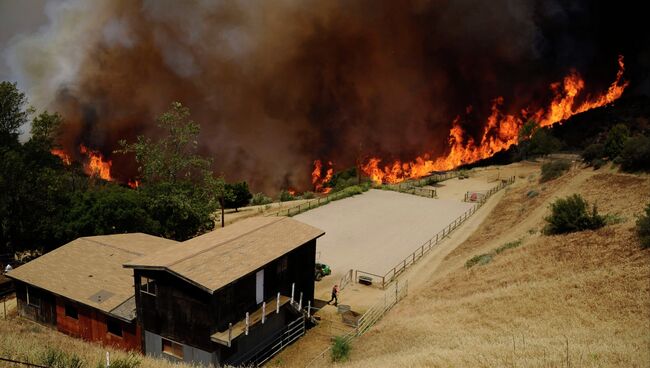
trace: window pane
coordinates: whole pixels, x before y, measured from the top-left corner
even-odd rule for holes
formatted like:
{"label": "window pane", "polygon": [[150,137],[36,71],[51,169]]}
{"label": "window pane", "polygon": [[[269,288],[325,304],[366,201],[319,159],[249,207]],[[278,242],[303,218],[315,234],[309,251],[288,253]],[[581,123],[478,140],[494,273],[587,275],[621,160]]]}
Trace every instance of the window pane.
{"label": "window pane", "polygon": [[167,354],[174,356],[178,358],[183,359],[183,346],[184,345],[173,342],[173,341],[162,338],[162,351]]}
{"label": "window pane", "polygon": [[141,277],[140,286],[140,290],[145,293],[153,295],[157,295],[157,286],[155,280],[150,278],[145,277]]}
{"label": "window pane", "polygon": [[72,305],[68,304],[66,304],[65,307],[65,314],[66,316],[74,319],[78,319],[78,311],[76,307]]}
{"label": "window pane", "polygon": [[36,307],[40,307],[41,303],[40,298],[38,295],[38,292],[28,286],[27,287],[27,301],[28,305]]}
{"label": "window pane", "polygon": [[116,336],[121,337],[122,337],[122,325],[120,321],[112,318],[107,318],[107,328],[108,332]]}

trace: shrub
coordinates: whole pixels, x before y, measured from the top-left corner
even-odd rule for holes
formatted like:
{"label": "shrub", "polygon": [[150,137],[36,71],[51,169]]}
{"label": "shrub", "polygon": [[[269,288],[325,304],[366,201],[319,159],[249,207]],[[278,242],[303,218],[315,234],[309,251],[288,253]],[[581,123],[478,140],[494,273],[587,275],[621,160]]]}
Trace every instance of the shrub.
{"label": "shrub", "polygon": [[548,223],[543,231],[547,234],[559,234],[599,228],[605,225],[605,218],[598,214],[596,206],[594,205],[591,212],[588,209],[588,203],[578,193],[564,198],[560,198],[551,204],[551,214],[544,219]]}
{"label": "shrub", "polygon": [[604,145],[600,143],[593,143],[585,148],[581,155],[582,158],[585,163],[592,164],[596,159],[601,159],[605,156],[604,151]]}
{"label": "shrub", "polygon": [[604,145],[604,151],[605,155],[611,159],[616,158],[622,150],[626,141],[628,140],[629,136],[629,131],[626,125],[622,124],[618,124],[613,126],[609,132]]}
{"label": "shrub", "polygon": [[549,129],[545,128],[540,128],[535,130],[530,140],[529,150],[531,154],[540,155],[544,156],[557,151],[562,147],[561,141],[550,134]]}
{"label": "shrub", "polygon": [[597,170],[603,166],[604,164],[605,166],[606,161],[602,159],[599,158],[592,161],[592,166],[593,166],[595,170]]}
{"label": "shrub", "polygon": [[48,347],[43,354],[42,359],[42,364],[51,368],[82,368],[86,367],[86,362],[81,358],[77,355],[73,353],[68,353],[57,348]]}
{"label": "shrub", "polygon": [[111,359],[110,364],[110,368],[138,368],[141,364],[141,359],[136,355],[132,353],[125,357],[121,358]]}
{"label": "shrub", "polygon": [[492,260],[493,256],[491,253],[486,253],[488,254],[483,254],[477,255],[466,261],[465,266],[466,268],[470,268],[474,266],[475,265],[484,265],[488,263]]}
{"label": "shrub", "polygon": [[251,203],[251,205],[263,205],[272,203],[274,201],[269,197],[267,196],[262,193],[257,193],[252,196]]}
{"label": "shrub", "polygon": [[540,182],[544,182],[552,180],[561,176],[567,171],[569,170],[571,165],[569,161],[565,160],[557,160],[549,162],[543,164],[541,170],[541,175]]}
{"label": "shrub", "polygon": [[639,217],[636,224],[636,231],[641,241],[642,248],[650,248],[650,202],[646,207],[645,214]]}
{"label": "shrub", "polygon": [[520,239],[515,241],[509,242],[495,249],[494,252],[497,254],[499,254],[506,250],[518,247],[522,244],[522,240]]}
{"label": "shrub", "polygon": [[295,196],[288,191],[286,190],[282,190],[280,193],[279,198],[281,202],[290,201],[295,199]]}
{"label": "shrub", "polygon": [[342,337],[335,337],[334,340],[331,351],[331,358],[333,362],[343,362],[349,360],[349,355],[351,348],[350,343]]}
{"label": "shrub", "polygon": [[631,171],[650,170],[650,137],[641,136],[637,136],[627,140],[620,154],[621,168],[626,171]]}
{"label": "shrub", "polygon": [[304,192],[301,197],[304,199],[311,199],[315,198],[315,194],[313,192],[309,191],[305,192]]}

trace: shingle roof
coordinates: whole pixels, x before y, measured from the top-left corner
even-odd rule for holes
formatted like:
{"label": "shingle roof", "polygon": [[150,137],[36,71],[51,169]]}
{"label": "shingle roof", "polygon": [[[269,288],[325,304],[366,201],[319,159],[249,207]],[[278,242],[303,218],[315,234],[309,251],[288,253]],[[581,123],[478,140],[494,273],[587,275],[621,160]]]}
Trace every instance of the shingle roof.
{"label": "shingle roof", "polygon": [[132,233],[79,238],[9,272],[7,276],[49,291],[56,294],[98,309],[122,319],[126,319],[127,314],[121,308],[117,314],[112,311],[134,296],[134,283],[132,270],[124,269],[122,265],[132,259],[146,255],[179,242],[140,233]]}
{"label": "shingle roof", "polygon": [[258,269],[266,264],[300,246],[325,234],[321,230],[288,217],[252,217],[222,228],[131,261],[125,264],[125,267],[166,270],[194,284],[211,293],[232,282]]}

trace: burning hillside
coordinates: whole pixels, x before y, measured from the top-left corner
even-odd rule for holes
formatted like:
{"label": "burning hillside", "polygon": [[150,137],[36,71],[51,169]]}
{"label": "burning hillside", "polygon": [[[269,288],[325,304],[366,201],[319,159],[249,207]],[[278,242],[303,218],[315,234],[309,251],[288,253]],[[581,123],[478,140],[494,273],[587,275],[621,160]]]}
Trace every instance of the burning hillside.
{"label": "burning hillside", "polygon": [[[576,114],[611,103],[620,97],[629,83],[622,80],[624,69],[623,57],[619,56],[618,62],[619,66],[615,81],[610,85],[607,91],[594,97],[588,95],[581,103],[576,102],[585,88],[585,83],[578,73],[573,71],[560,82],[550,84],[554,95],[549,108],[533,110],[524,107],[518,115],[503,114],[501,110],[503,103],[503,97],[499,97],[493,100],[492,111],[483,127],[482,140],[477,144],[471,137],[467,139],[458,117],[454,120],[449,135],[449,151],[444,155],[433,159],[427,154],[417,157],[414,161],[408,162],[396,161],[381,168],[379,158],[370,158],[366,164],[362,165],[362,171],[377,183],[396,183],[407,179],[422,177],[433,171],[445,171],[486,158],[517,143],[519,130],[527,120],[531,119],[539,123],[541,127],[549,126],[567,119]],[[315,171],[320,171],[320,161],[315,161]]]}
{"label": "burning hillside", "polygon": [[[113,154],[120,140],[134,141],[138,135],[157,136],[155,119],[175,100],[190,108],[194,120],[201,124],[200,152],[215,159],[214,172],[224,173],[228,181],[247,180],[253,189],[275,193],[280,188],[325,191],[334,171],[360,165],[374,181],[394,182],[483,158],[516,143],[518,128],[531,117],[546,126],[596,106],[607,104],[625,93],[646,93],[648,52],[641,11],[615,3],[537,1],[493,2],[467,0],[451,1],[320,1],[228,2],[122,1],[88,2],[70,0],[50,3],[45,10],[50,23],[31,34],[17,35],[4,54],[13,76],[38,109],[56,110],[66,118],[59,156],[86,162],[87,170],[123,183],[133,182],[138,173],[131,157]],[[612,83],[618,55],[625,55],[625,76],[620,58],[619,73]],[[93,148],[82,153],[81,146]]]}

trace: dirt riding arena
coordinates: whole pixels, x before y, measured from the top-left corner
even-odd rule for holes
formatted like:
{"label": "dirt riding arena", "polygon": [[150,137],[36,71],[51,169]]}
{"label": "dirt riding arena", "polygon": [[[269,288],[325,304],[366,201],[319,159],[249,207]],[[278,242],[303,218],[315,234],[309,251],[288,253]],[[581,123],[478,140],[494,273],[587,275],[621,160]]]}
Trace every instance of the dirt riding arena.
{"label": "dirt riding arena", "polygon": [[331,266],[334,275],[341,275],[351,268],[382,275],[392,268],[425,242],[474,205],[455,200],[425,198],[413,195],[381,190],[371,190],[361,195],[334,202],[328,205],[297,215],[296,219],[324,230],[326,234],[318,241],[317,246],[320,261]]}

